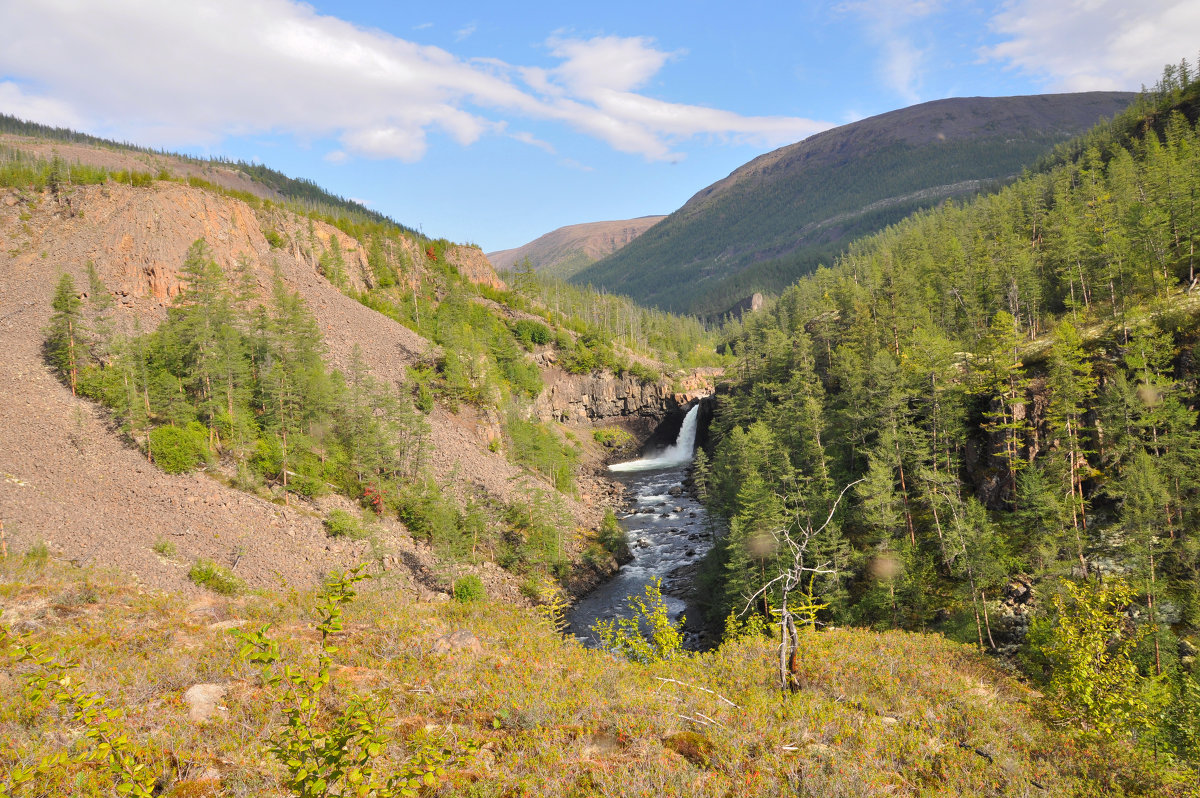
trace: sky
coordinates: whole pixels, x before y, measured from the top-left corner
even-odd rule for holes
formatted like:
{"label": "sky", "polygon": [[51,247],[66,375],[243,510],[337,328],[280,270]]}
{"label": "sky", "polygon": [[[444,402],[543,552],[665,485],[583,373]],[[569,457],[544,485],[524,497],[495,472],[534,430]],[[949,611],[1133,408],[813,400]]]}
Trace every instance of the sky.
{"label": "sky", "polygon": [[442,3],[262,0],[0,0],[0,112],[179,153],[257,161],[352,199],[434,237],[479,244],[486,252],[515,247],[566,224],[670,213],[697,192],[756,156],[828,128],[917,103],[954,96],[993,96],[1093,90],[1136,90],[1157,80],[1165,62],[1197,61],[1200,0],[1009,0],[1000,3],[938,0],[847,0],[840,2],[564,2]]}

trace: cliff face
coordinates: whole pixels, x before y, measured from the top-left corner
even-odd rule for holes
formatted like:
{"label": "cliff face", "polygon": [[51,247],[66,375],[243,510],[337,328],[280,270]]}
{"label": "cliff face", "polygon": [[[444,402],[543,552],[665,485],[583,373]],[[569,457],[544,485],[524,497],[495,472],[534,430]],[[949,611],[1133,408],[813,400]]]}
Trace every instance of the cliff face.
{"label": "cliff face", "polygon": [[487,256],[478,248],[458,245],[449,248],[446,253],[446,258],[449,263],[455,266],[464,277],[478,285],[486,285],[497,290],[506,290],[506,285],[497,275]]}
{"label": "cliff face", "polygon": [[696,400],[712,394],[715,380],[723,373],[720,369],[699,369],[674,382],[665,378],[647,385],[631,375],[624,377],[607,372],[585,375],[572,375],[556,367],[552,367],[543,374],[546,386],[534,403],[533,414],[541,421],[558,421],[574,424],[619,424],[638,434],[647,434],[671,412],[682,410]]}

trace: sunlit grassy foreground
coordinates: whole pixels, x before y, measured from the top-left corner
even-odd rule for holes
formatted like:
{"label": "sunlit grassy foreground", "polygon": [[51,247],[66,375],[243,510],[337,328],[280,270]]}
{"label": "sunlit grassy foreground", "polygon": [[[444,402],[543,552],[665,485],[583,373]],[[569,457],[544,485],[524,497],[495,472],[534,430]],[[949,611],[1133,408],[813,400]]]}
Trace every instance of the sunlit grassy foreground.
{"label": "sunlit grassy foreground", "polygon": [[[1038,716],[1038,697],[969,649],[933,636],[842,630],[810,634],[803,642],[807,688],[786,700],[778,692],[770,642],[761,638],[728,644],[713,653],[642,666],[564,640],[532,612],[488,603],[413,604],[373,579],[346,608],[345,631],[335,635],[334,675],[317,717],[330,717],[355,695],[376,696],[383,708],[381,772],[401,768],[416,751],[443,748],[454,754],[436,784],[420,788],[420,794],[454,796],[746,796],[974,795],[1019,796],[1186,795],[1183,784],[1126,745],[1095,743],[1047,726]],[[286,795],[284,767],[266,749],[282,723],[281,692],[263,683],[259,669],[238,656],[241,645],[230,629],[255,630],[269,623],[287,664],[308,668],[318,647],[311,595],[283,592],[236,598],[142,594],[117,577],[11,556],[0,562],[0,620],[17,640],[41,643],[61,659],[79,663],[70,679],[103,698],[136,759],[159,776],[155,792],[167,796]],[[14,768],[34,766],[47,755],[66,753],[65,761],[15,791],[27,795],[113,795],[115,779],[102,757],[86,763],[87,728],[53,701],[32,702],[24,685],[34,666],[0,659],[0,796]],[[201,724],[190,720],[183,693],[199,682],[227,688],[212,717]]]}

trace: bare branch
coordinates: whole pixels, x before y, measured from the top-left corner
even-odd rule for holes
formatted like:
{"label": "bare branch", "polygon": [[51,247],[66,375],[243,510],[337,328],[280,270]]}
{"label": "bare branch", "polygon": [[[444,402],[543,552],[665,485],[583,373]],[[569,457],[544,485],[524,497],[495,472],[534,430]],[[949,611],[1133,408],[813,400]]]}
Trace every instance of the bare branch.
{"label": "bare branch", "polygon": [[732,707],[740,709],[740,706],[712,690],[694,684],[688,683],[671,678],[654,676],[654,678],[660,681],[665,682],[672,683],[698,690],[711,694]]}

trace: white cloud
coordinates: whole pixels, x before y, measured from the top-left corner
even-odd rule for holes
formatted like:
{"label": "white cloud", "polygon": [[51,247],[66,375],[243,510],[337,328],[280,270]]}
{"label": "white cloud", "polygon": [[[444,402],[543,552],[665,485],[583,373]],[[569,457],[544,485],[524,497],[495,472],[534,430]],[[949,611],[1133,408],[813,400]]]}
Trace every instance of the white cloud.
{"label": "white cloud", "polygon": [[455,41],[460,42],[471,36],[477,29],[477,23],[472,22],[455,32]]}
{"label": "white cloud", "polygon": [[569,158],[564,158],[559,161],[560,165],[569,168],[584,172],[591,172],[595,171],[593,167],[584,164]]}
{"label": "white cloud", "polygon": [[558,80],[568,89],[585,96],[597,90],[629,91],[644,85],[673,55],[653,48],[653,40],[641,37],[602,36],[588,40],[552,38],[548,41],[552,55],[564,59],[563,64],[553,70]]}
{"label": "white cloud", "polygon": [[1028,74],[1042,79],[1049,88],[1066,91],[1139,88],[1143,84],[1150,85],[1160,76],[1163,64],[1195,57],[1196,32],[1200,30],[1200,4],[1194,0],[1145,0],[1136,3],[1125,0],[1012,0],[992,20],[992,27],[1005,41],[984,50],[985,57],[1005,62]]}
{"label": "white cloud", "polygon": [[921,99],[920,91],[929,50],[915,43],[918,32],[913,29],[915,24],[940,10],[941,4],[938,0],[873,0],[866,2],[857,0],[839,5],[838,11],[851,13],[862,18],[867,36],[882,53],[877,69],[881,80],[908,103],[918,103]]}
{"label": "white cloud", "polygon": [[556,150],[554,146],[547,142],[537,138],[531,133],[524,131],[519,131],[510,134],[510,137],[517,141],[537,147],[550,154],[556,154]]}
{"label": "white cloud", "polygon": [[632,91],[645,85],[670,59],[680,55],[655,49],[653,40],[645,38],[598,37],[586,40],[553,37],[548,41],[552,54],[565,60],[551,70],[524,69],[519,72],[528,85],[548,100],[553,116],[582,131],[602,139],[619,151],[641,154],[650,159],[678,161],[683,155],[672,150],[673,143],[706,134],[723,140],[773,146],[790,143],[832,126],[826,123],[796,117],[749,117],[718,109],[663,101]]}
{"label": "white cloud", "polygon": [[598,37],[586,40],[555,37],[547,45],[560,64],[551,68],[511,65],[492,59],[464,60],[441,48],[425,46],[324,15],[295,0],[191,0],[183,4],[151,0],[0,2],[0,30],[8,31],[0,55],[0,110],[59,124],[82,126],[149,145],[175,147],[211,146],[227,136],[269,132],[293,134],[299,141],[336,137],[343,147],[325,156],[335,161],[350,155],[415,161],[427,152],[430,131],[441,131],[463,146],[502,131],[508,119],[553,120],[601,139],[616,149],[654,159],[676,159],[678,142],[700,135],[772,145],[793,141],[830,126],[813,120],[782,117],[748,117],[727,111],[666,102],[638,93],[676,53],[662,52],[647,38]]}
{"label": "white cloud", "polygon": [[66,104],[53,99],[27,95],[17,84],[10,81],[0,81],[0,111],[21,119],[61,127],[75,127],[81,123],[81,118]]}

